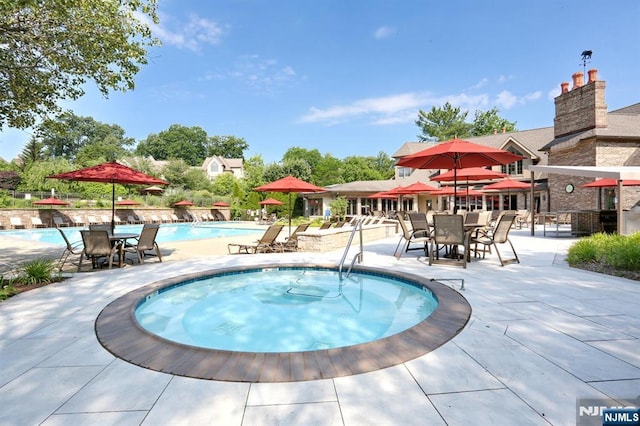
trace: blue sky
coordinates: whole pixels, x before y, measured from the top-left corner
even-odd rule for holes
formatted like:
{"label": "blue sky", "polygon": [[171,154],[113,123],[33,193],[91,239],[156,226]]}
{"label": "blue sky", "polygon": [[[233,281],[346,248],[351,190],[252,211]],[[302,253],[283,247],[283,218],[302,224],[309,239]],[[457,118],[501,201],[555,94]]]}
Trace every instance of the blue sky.
{"label": "blue sky", "polygon": [[[245,156],[260,154],[266,162],[278,161],[289,147],[298,146],[343,158],[350,155],[376,156],[381,150],[390,155],[406,141],[415,141],[420,129],[414,124],[419,109],[427,110],[448,102],[469,111],[469,121],[476,111],[499,107],[501,116],[517,123],[518,130],[552,126],[554,113],[553,99],[559,92],[560,82],[570,81],[573,72],[582,71],[581,51],[594,51],[587,69],[598,68],[599,79],[607,82],[606,100],[610,111],[640,102],[640,3],[636,0],[613,0],[608,2],[588,0],[487,1],[367,0],[223,0],[214,2],[193,0],[159,0],[160,25],[153,29],[164,45],[151,49],[149,64],[138,74],[134,92],[114,93],[106,100],[89,84],[86,97],[74,102],[65,102],[63,107],[105,123],[121,125],[128,136],[141,140],[174,124],[203,127],[209,135],[231,135],[244,138],[250,146]],[[8,160],[18,155],[30,137],[27,131],[4,129],[0,136],[0,156]]]}

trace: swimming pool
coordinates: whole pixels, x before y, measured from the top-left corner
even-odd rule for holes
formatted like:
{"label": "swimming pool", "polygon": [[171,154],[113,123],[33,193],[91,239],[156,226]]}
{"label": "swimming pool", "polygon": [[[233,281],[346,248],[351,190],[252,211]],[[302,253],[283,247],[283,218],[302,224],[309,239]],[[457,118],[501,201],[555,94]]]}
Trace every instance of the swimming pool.
{"label": "swimming pool", "polygon": [[[438,301],[434,311],[423,320],[405,330],[372,341],[333,348],[320,347],[294,352],[251,352],[204,348],[190,344],[171,341],[145,330],[136,319],[136,308],[149,298],[177,286],[207,278],[241,274],[249,271],[268,272],[274,270],[283,274],[290,268],[321,269],[336,270],[335,265],[324,265],[284,262],[274,259],[276,263],[260,263],[250,267],[234,266],[172,277],[141,287],[120,297],[109,304],[99,314],[94,327],[99,343],[116,357],[138,366],[175,375],[204,379],[258,383],[270,383],[325,379],[363,373],[397,365],[425,354],[448,342],[464,328],[471,315],[471,307],[462,295],[448,286],[421,276],[359,265],[354,266],[354,274],[376,275],[423,288]],[[272,306],[281,297],[268,293],[260,297]],[[348,309],[360,309],[359,295],[353,299],[340,302],[353,305]],[[150,320],[170,326],[162,317],[162,311],[157,311]],[[238,327],[234,318],[220,329],[229,332]],[[394,301],[382,303],[402,303],[401,292],[396,288]],[[306,289],[303,293],[318,295],[323,291]],[[267,322],[269,317],[264,317],[252,320]],[[331,297],[341,296],[335,293],[325,293]],[[238,318],[244,316],[245,312],[235,313]],[[311,302],[299,300],[298,305]],[[248,297],[240,292],[239,298]],[[358,288],[358,284],[346,284]],[[288,327],[287,322],[280,327]]]}
{"label": "swimming pool", "polygon": [[[189,223],[175,223],[171,224],[161,224],[156,238],[159,243],[215,238],[242,236],[264,232],[259,229],[232,227],[225,223],[215,224],[203,224],[193,225]],[[44,243],[58,245],[65,245],[65,244],[58,230],[53,228],[27,229],[0,231],[0,236],[7,236],[32,241],[38,241]],[[115,229],[117,233],[140,233],[143,225],[117,225]],[[70,241],[81,241],[80,230],[85,228],[75,228],[61,228]]]}
{"label": "swimming pool", "polygon": [[166,339],[181,343],[205,348],[249,352],[293,352],[344,347],[384,338],[408,329],[428,317],[437,306],[437,301],[429,290],[412,282],[378,274],[359,272],[341,280],[336,270],[317,268],[278,268],[253,269],[232,274],[222,274],[182,283],[150,294],[136,310],[136,318],[143,328]]}

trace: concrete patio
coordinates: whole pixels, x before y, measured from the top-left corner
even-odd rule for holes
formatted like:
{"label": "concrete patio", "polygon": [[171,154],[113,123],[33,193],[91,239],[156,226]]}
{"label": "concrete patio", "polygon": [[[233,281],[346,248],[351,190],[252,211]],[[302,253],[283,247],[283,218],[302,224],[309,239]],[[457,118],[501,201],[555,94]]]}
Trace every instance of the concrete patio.
{"label": "concrete patio", "polygon": [[[136,288],[164,278],[227,265],[251,265],[259,255],[261,260],[337,263],[343,252],[226,256],[217,253],[218,241],[200,242],[189,251],[197,256],[167,256],[164,263],[148,262],[141,266],[76,274],[71,279],[19,295],[0,303],[0,425],[196,425],[201,424],[248,425],[485,425],[575,425],[577,398],[614,398],[618,404],[640,396],[640,288],[639,282],[569,268],[563,258],[573,238],[531,237],[529,229],[512,230],[512,240],[522,263],[501,268],[495,254],[471,262],[466,269],[447,266],[429,266],[419,251],[407,253],[399,260],[392,256],[398,237],[365,244],[364,264],[423,275],[436,279],[465,279],[464,294],[473,309],[471,320],[459,335],[433,352],[396,366],[364,374],[308,382],[258,384],[208,381],[169,375],[136,367],[112,356],[97,342],[93,326],[98,313],[112,300]],[[12,244],[1,241],[2,260],[11,262]],[[43,254],[52,248],[32,246]],[[189,253],[185,248],[174,253]]]}

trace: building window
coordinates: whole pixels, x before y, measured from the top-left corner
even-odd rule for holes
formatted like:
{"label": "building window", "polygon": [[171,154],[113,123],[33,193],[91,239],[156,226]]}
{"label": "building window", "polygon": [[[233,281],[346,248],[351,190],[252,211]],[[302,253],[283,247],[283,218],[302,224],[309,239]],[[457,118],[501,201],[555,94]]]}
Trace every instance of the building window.
{"label": "building window", "polygon": [[309,213],[310,216],[321,216],[322,214],[322,200],[320,199],[308,199],[308,203]]}
{"label": "building window", "polygon": [[210,171],[213,173],[218,173],[219,171],[219,164],[217,162],[213,161],[210,165]]}
{"label": "building window", "polygon": [[412,169],[407,167],[397,167],[397,177],[400,178],[408,177],[411,175],[412,171]]}
{"label": "building window", "polygon": [[[502,165],[501,168],[502,173],[505,173],[509,175],[523,175],[523,161],[522,159],[515,162],[506,165]],[[525,156],[521,152],[511,146],[507,151],[521,156]]]}

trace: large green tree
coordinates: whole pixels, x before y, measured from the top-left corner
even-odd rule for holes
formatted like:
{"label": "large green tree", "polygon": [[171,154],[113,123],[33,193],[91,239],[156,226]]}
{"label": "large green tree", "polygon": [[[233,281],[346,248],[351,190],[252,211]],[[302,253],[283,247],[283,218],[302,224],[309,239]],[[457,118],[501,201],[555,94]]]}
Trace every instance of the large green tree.
{"label": "large green tree", "polygon": [[157,160],[182,159],[189,165],[194,166],[201,166],[207,154],[208,137],[205,130],[198,126],[188,127],[177,124],[173,124],[168,129],[157,134],[151,134],[144,140],[139,142],[135,150],[136,154],[146,156],[151,155]]}
{"label": "large green tree", "polygon": [[240,158],[244,159],[244,151],[248,149],[249,145],[244,139],[233,136],[213,136],[209,138],[208,149],[208,155],[210,156],[217,155],[226,158]]}
{"label": "large green tree", "polygon": [[493,134],[495,132],[503,132],[501,131],[510,132],[516,130],[516,122],[511,122],[499,116],[499,109],[495,107],[487,111],[476,110],[471,132],[473,136],[480,136]]}
{"label": "large green tree", "polygon": [[129,137],[125,137],[125,131],[118,125],[99,122],[90,117],[77,116],[73,112],[67,111],[57,118],[44,120],[37,128],[37,133],[43,145],[44,152],[51,157],[59,157],[74,161],[80,156],[82,161],[78,161],[79,165],[95,164],[100,161],[109,161],[114,160],[128,153],[128,148],[134,144],[135,140]]}
{"label": "large green tree", "polygon": [[461,111],[460,107],[453,107],[448,101],[441,107],[432,107],[429,113],[419,109],[418,119],[414,123],[423,130],[421,134],[417,135],[420,141],[444,141],[455,137],[462,138],[467,137],[471,135],[471,124],[465,122],[469,111]]}
{"label": "large green tree", "polygon": [[147,48],[157,43],[147,23],[139,17],[144,16],[157,23],[156,0],[1,0],[0,5],[0,90],[0,126],[23,128],[31,127],[39,119],[59,111],[58,101],[66,99],[77,99],[84,94],[84,82],[93,81],[105,97],[113,90],[126,91],[134,88],[134,78],[141,66],[147,63]]}

